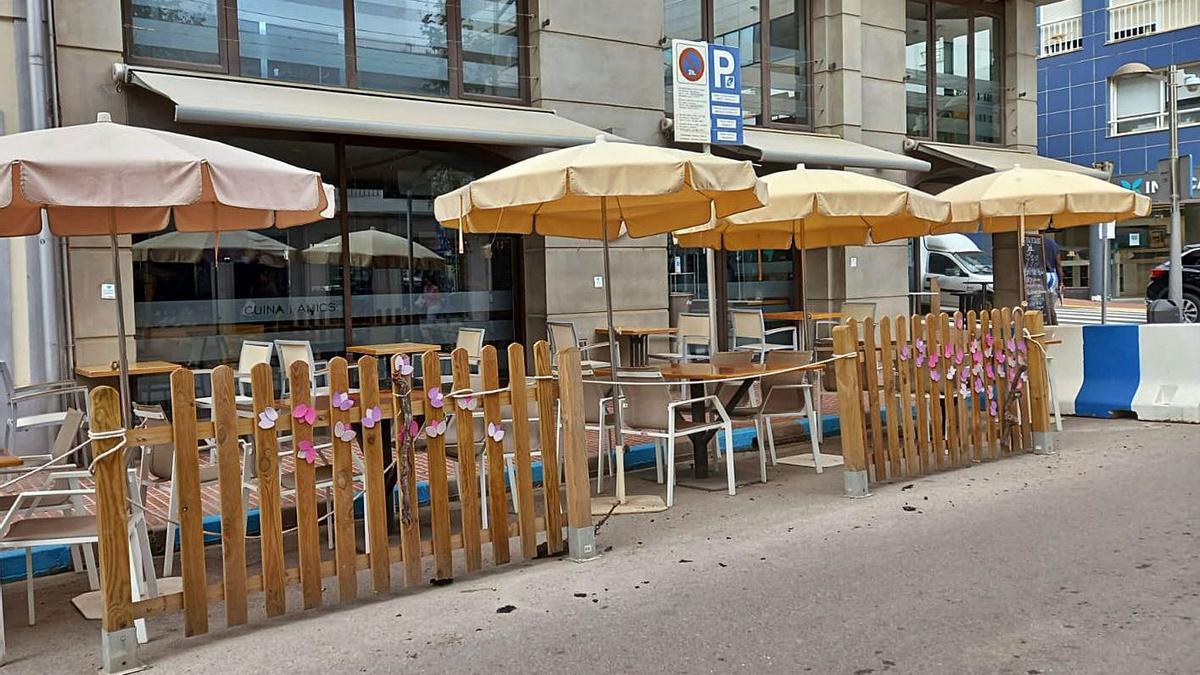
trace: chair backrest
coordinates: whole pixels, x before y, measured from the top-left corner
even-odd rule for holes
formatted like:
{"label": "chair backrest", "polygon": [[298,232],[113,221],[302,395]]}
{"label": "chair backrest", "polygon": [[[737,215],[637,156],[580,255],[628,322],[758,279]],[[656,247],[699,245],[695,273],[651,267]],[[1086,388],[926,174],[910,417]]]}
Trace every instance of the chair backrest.
{"label": "chair backrest", "polygon": [[655,384],[638,384],[621,387],[621,391],[625,399],[625,406],[622,410],[623,421],[626,428],[640,430],[667,430],[670,412],[668,407],[675,399],[672,393],[672,389],[656,368],[646,368],[624,368],[619,370],[619,375],[622,380],[642,382],[654,382]]}
{"label": "chair backrest", "polygon": [[710,364],[716,367],[725,368],[748,368],[753,364],[754,352],[750,351],[732,351],[730,352],[718,352],[712,355],[710,359]]}
{"label": "chair backrest", "polygon": [[279,354],[280,365],[285,374],[290,368],[291,364],[297,361],[303,361],[309,365],[311,370],[315,360],[310,342],[305,340],[275,340],[274,345]]}
{"label": "chair backrest", "polygon": [[861,323],[868,318],[875,319],[876,313],[876,303],[870,302],[846,302],[842,304],[841,311],[844,317],[844,322],[853,319]]}
{"label": "chair backrest", "polygon": [[477,328],[459,327],[456,339],[456,348],[461,348],[466,350],[469,363],[477,363],[481,357],[481,351],[484,344],[485,329]]}
{"label": "chair backrest", "polygon": [[62,423],[56,436],[50,454],[55,459],[62,457],[74,447],[74,442],[78,435],[83,423],[84,413],[74,408],[68,408]]}
{"label": "chair backrest", "polygon": [[707,345],[710,339],[709,318],[706,314],[694,313],[681,313],[678,318],[678,334],[683,344],[703,344]]}
{"label": "chair backrest", "polygon": [[[794,410],[799,413],[805,410],[802,389],[781,389],[772,393],[773,387],[805,384],[805,371],[792,371],[764,377],[762,381],[763,396],[771,410]],[[775,370],[798,367],[812,362],[812,352],[806,351],[779,350],[766,353],[765,366],[767,370]]]}
{"label": "chair backrest", "polygon": [[741,309],[729,309],[732,322],[735,347],[738,340],[747,340],[758,343],[765,342],[765,329],[761,310]]}
{"label": "chair backrest", "polygon": [[239,379],[249,380],[250,372],[255,365],[261,363],[272,364],[274,350],[271,342],[246,340],[242,342],[237,371]]}
{"label": "chair backrest", "polygon": [[[167,442],[144,447],[142,461],[149,462],[145,468],[152,476],[161,480],[170,480],[173,474],[174,446],[173,442]],[[135,403],[131,406],[139,428],[166,426],[170,424],[162,405],[148,405]]]}
{"label": "chair backrest", "polygon": [[563,349],[570,347],[578,347],[578,340],[576,330],[573,322],[547,321],[547,331],[552,353],[552,360],[556,362],[558,352]]}

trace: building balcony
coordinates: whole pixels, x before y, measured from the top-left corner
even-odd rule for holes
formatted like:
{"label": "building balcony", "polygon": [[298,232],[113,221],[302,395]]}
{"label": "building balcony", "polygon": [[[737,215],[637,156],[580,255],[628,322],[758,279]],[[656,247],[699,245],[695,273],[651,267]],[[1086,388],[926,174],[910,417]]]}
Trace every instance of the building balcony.
{"label": "building balcony", "polygon": [[1200,25],[1200,0],[1142,0],[1118,5],[1110,3],[1108,10],[1108,30],[1105,41],[1111,43],[1192,26]]}
{"label": "building balcony", "polygon": [[1052,56],[1082,49],[1083,44],[1082,23],[1082,16],[1074,16],[1055,21],[1039,24],[1039,57]]}

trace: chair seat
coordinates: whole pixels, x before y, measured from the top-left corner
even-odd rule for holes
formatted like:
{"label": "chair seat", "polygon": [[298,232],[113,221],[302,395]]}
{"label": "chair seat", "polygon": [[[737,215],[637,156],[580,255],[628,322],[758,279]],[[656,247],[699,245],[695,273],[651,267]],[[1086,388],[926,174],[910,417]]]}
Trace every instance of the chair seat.
{"label": "chair seat", "polygon": [[[331,483],[333,480],[333,466],[328,464],[322,464],[315,467],[315,483],[319,484],[324,483]],[[297,488],[295,476],[294,472],[284,472],[281,476],[281,484],[284,489],[293,490]]]}
{"label": "chair seat", "polygon": [[[235,405],[239,407],[248,407],[253,405],[253,397],[240,394],[235,394]],[[196,407],[207,408],[211,409],[214,405],[214,397],[209,396],[195,398]]]}
{"label": "chair seat", "polygon": [[67,539],[98,538],[98,529],[96,517],[90,515],[23,519],[11,524],[8,531],[0,538],[0,542],[9,543],[44,540]]}
{"label": "chair seat", "polygon": [[[43,497],[37,503],[36,509],[48,509],[57,506],[69,505],[70,501],[70,495],[60,494],[50,497]],[[9,511],[16,501],[18,494],[10,494],[0,495],[0,511]],[[30,506],[33,503],[26,500],[26,506]]]}
{"label": "chair seat", "polygon": [[53,412],[17,417],[15,425],[18,430],[43,426],[59,424],[63,423],[67,414],[66,410],[59,412]]}

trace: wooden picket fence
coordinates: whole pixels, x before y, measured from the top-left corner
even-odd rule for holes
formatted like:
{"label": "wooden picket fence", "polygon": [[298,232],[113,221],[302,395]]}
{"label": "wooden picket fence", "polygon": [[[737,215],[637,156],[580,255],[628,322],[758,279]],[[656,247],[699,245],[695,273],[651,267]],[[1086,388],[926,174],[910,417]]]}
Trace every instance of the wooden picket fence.
{"label": "wooden picket fence", "polygon": [[[357,392],[351,389],[349,363],[340,357],[329,361],[329,395],[314,403],[307,363],[293,363],[288,373],[290,395],[278,398],[270,365],[260,363],[252,372],[253,416],[240,415],[235,402],[234,371],[223,365],[210,374],[214,403],[211,421],[198,421],[194,397],[196,385],[194,373],[180,368],[171,375],[173,424],[127,432],[129,446],[173,441],[176,451],[175,480],[178,486],[182,591],[133,602],[129,567],[125,460],[121,451],[104,456],[119,440],[105,437],[94,442],[102,585],[102,628],[108,635],[129,629],[135,619],[182,609],[186,636],[208,633],[212,601],[222,600],[225,626],[247,624],[252,593],[258,595],[268,618],[322,606],[322,579],[336,578],[337,602],[349,602],[361,594],[357,572],[369,568],[371,593],[389,592],[394,565],[402,565],[405,586],[425,586],[424,560],[432,556],[433,580],[448,581],[458,572],[482,570],[485,550],[494,566],[510,562],[514,537],[521,559],[538,557],[539,538],[550,555],[564,549],[563,525],[591,530],[579,350],[565,349],[558,355],[563,377],[552,376],[550,347],[543,341],[534,344],[534,382],[527,382],[524,347],[515,343],[508,348],[509,384],[501,388],[495,347],[485,346],[481,355],[482,388],[466,399],[472,381],[466,351],[458,348],[451,355],[452,386],[442,386],[439,354],[428,351],[421,359],[428,389],[412,389],[411,369],[396,369],[381,387],[375,357],[359,358]],[[460,461],[461,486],[459,517],[452,517],[444,432],[438,434],[452,414],[459,438],[477,438],[471,422],[475,405],[483,411],[484,424],[510,435],[516,468],[516,484],[508,485],[501,433],[489,431],[483,443],[488,485],[489,529],[482,528],[476,461]],[[215,439],[220,495],[220,581],[209,584],[202,519],[198,440]],[[332,516],[325,520],[334,533],[334,556],[322,555],[316,466],[308,460],[315,430],[327,429],[332,441]],[[248,569],[243,487],[241,438],[252,438],[260,518],[260,569]],[[298,567],[287,567],[282,513],[280,447],[287,435],[295,458],[293,476]],[[91,392],[93,430],[100,433],[120,428],[119,399],[113,389],[101,386]],[[424,518],[418,504],[412,422],[422,418],[427,438],[429,507]],[[398,471],[400,546],[388,546],[384,472],[394,460]],[[356,553],[354,441],[362,446],[366,523],[363,529],[370,554]],[[538,424],[544,452],[541,457],[544,481],[535,486],[529,425]],[[566,500],[560,489],[558,459],[553,451],[560,395]],[[509,488],[516,493],[519,516],[509,517]],[[299,606],[288,600],[287,588],[299,586]],[[536,401],[536,421],[528,417],[528,401]],[[385,438],[381,418],[391,421],[391,434]],[[502,421],[502,406],[509,405],[511,421]]]}
{"label": "wooden picket fence", "polygon": [[842,359],[836,366],[842,441],[846,472],[865,471],[868,480],[878,482],[905,478],[1033,450],[1050,428],[1048,385],[1041,314],[1006,308],[981,312],[884,317],[877,324],[868,319],[860,326],[854,321],[834,330],[835,351],[839,354],[857,354],[856,359]]}

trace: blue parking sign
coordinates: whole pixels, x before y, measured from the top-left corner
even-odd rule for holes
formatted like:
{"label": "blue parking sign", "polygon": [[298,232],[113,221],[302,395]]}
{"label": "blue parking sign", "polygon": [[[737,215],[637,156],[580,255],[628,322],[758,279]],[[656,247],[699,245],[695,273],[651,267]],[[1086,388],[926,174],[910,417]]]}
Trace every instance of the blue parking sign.
{"label": "blue parking sign", "polygon": [[741,90],[740,54],[737,47],[709,44],[709,100],[711,124],[711,144],[739,145],[743,143],[743,128]]}

